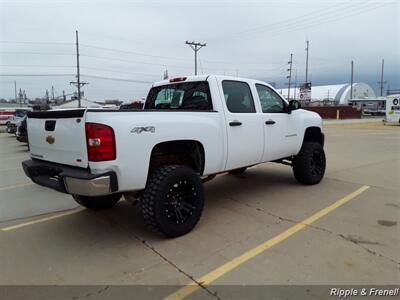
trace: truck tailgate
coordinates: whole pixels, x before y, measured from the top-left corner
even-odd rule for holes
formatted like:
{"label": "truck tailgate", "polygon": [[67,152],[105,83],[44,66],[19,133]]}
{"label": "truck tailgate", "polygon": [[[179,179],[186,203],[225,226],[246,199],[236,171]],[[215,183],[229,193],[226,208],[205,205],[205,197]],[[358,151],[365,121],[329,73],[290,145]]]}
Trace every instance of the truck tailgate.
{"label": "truck tailgate", "polygon": [[58,110],[43,112],[32,112],[28,113],[28,120],[27,125],[28,131],[28,135],[31,157],[47,161],[60,163],[67,165],[87,168],[88,164],[85,127],[85,109],[74,109],[72,110]]}

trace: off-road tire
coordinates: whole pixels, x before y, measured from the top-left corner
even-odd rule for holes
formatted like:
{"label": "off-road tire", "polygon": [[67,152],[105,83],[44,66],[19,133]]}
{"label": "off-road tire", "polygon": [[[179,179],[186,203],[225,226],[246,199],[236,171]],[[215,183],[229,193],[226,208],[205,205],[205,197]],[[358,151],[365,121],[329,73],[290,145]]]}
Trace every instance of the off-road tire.
{"label": "off-road tire", "polygon": [[244,167],[240,168],[229,171],[229,174],[234,175],[242,175],[247,169],[247,167]]}
{"label": "off-road tire", "polygon": [[72,196],[77,203],[89,209],[94,210],[101,210],[110,208],[114,207],[116,203],[120,200],[121,196],[121,194],[117,193],[113,194],[109,194],[111,195],[93,197],[89,196],[75,195]]}
{"label": "off-road tire", "polygon": [[293,161],[293,171],[294,175],[298,182],[307,185],[313,185],[319,183],[322,179],[324,175],[326,166],[326,160],[324,150],[322,145],[316,142],[304,142],[302,147],[300,151]]}
{"label": "off-road tire", "polygon": [[[146,187],[140,199],[140,206],[145,224],[153,231],[168,237],[177,237],[185,234],[189,232],[195,227],[201,216],[204,205],[204,198],[202,181],[198,175],[192,168],[181,165],[164,165],[157,169],[149,176]],[[182,213],[186,214],[186,219],[179,219]],[[190,199],[190,210],[185,206]],[[185,197],[180,197],[180,193],[186,195]],[[185,189],[189,189],[188,193]]]}

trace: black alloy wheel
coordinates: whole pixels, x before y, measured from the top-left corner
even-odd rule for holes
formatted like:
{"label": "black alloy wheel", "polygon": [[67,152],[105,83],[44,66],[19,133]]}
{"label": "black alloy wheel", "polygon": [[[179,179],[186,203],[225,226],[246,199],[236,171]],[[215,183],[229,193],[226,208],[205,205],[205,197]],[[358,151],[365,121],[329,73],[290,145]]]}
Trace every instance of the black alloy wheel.
{"label": "black alloy wheel", "polygon": [[322,145],[316,142],[304,142],[302,147],[299,153],[294,157],[293,162],[293,172],[295,177],[300,183],[308,185],[313,185],[319,183],[322,179],[324,175],[326,167],[326,159],[324,151]]}
{"label": "black alloy wheel", "polygon": [[203,186],[200,177],[192,168],[182,165],[163,165],[157,169],[149,176],[146,187],[140,199],[140,205],[143,217],[146,224],[151,230],[168,237],[175,237],[183,235],[189,232],[195,227],[201,216],[204,204]]}

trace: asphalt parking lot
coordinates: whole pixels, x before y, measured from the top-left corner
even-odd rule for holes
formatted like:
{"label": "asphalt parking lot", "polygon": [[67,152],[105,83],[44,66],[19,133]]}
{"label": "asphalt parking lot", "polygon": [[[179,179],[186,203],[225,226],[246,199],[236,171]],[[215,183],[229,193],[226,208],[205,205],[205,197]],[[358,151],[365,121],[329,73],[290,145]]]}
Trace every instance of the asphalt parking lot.
{"label": "asphalt parking lot", "polygon": [[[20,162],[28,157],[27,148],[8,134],[0,133],[0,285],[140,285],[163,286],[156,298],[181,299],[184,295],[188,299],[232,299],[232,292],[226,286],[304,285],[395,285],[400,283],[400,233],[399,228],[400,204],[400,126],[386,126],[375,122],[366,124],[328,124],[325,129],[326,140],[327,170],[324,180],[317,186],[302,186],[296,182],[289,167],[272,163],[268,163],[251,168],[242,176],[223,175],[205,184],[206,203],[202,218],[193,232],[175,239],[167,239],[154,235],[144,227],[138,208],[124,201],[108,211],[93,212],[77,206],[71,197],[31,184],[20,167]],[[97,293],[94,300],[107,295],[107,288],[86,288]],[[94,293],[79,290],[73,299],[90,298]]]}

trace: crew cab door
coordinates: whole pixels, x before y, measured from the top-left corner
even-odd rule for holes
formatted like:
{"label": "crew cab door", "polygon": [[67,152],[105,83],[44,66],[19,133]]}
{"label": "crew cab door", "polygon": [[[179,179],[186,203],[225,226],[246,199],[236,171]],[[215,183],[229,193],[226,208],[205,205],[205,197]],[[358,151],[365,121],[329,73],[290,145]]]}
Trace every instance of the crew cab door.
{"label": "crew cab door", "polygon": [[264,128],[264,151],[262,161],[270,161],[290,156],[295,154],[298,146],[299,132],[299,128],[296,128],[296,112],[294,111],[289,114],[286,109],[286,103],[278,93],[268,86],[256,83],[258,84],[255,84],[258,98],[260,102],[262,110],[262,116]]}
{"label": "crew cab door", "polygon": [[225,119],[227,131],[227,155],[226,170],[229,170],[259,163],[262,158],[264,143],[262,116],[256,112],[254,100],[249,84],[245,82],[229,80],[223,80],[220,85],[222,95],[224,100]]}

